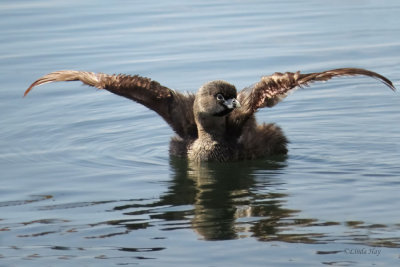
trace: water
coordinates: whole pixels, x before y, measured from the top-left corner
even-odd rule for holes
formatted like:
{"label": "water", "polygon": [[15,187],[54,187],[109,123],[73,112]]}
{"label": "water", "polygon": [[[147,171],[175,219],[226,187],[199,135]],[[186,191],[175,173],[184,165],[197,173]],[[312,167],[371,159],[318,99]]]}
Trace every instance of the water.
{"label": "water", "polygon": [[289,264],[301,266],[329,265],[338,266],[394,266],[400,263],[400,214],[398,210],[400,181],[400,97],[375,80],[361,77],[336,79],[297,91],[273,109],[263,109],[256,115],[259,122],[275,122],[281,126],[290,140],[288,157],[227,164],[208,164],[200,168],[168,156],[168,143],[173,131],[151,111],[126,99],[74,83],[51,84],[37,88],[24,100],[21,95],[31,82],[47,72],[63,69],[75,69],[109,73],[127,73],[148,76],[171,88],[193,92],[206,81],[223,78],[241,88],[258,81],[260,77],[278,71],[298,71],[309,72],[341,67],[361,67],[379,72],[392,79],[399,88],[400,58],[400,4],[396,1],[290,1],[166,1],[159,3],[148,1],[4,1],[0,5],[0,126],[0,266],[103,266],[126,265],[155,266],[285,266]]}

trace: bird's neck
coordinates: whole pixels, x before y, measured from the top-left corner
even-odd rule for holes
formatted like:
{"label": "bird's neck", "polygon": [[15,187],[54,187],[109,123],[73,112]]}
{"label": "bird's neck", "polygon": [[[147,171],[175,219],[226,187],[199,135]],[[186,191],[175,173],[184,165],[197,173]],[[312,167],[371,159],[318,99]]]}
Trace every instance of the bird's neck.
{"label": "bird's neck", "polygon": [[199,115],[196,118],[198,133],[198,138],[201,139],[208,139],[219,142],[224,140],[225,139],[226,127],[226,119],[225,117],[221,117],[207,116],[207,117]]}

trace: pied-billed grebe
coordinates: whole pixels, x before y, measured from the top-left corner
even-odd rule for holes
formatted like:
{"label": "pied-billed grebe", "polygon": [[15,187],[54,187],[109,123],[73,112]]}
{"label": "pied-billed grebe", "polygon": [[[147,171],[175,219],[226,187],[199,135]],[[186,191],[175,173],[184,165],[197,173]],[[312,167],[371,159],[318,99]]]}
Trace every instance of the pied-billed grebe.
{"label": "pied-billed grebe", "polygon": [[113,93],[133,100],[155,111],[170,125],[178,136],[172,138],[170,145],[170,154],[187,158],[194,161],[227,161],[256,158],[287,153],[287,140],[279,127],[273,124],[257,124],[254,113],[259,109],[265,107],[272,107],[286,97],[288,93],[299,87],[306,86],[313,81],[325,81],[337,76],[345,76],[364,75],[378,79],[393,90],[396,90],[391,81],[380,74],[363,69],[353,68],[342,68],[316,73],[303,74],[299,72],[275,73],[269,76],[265,76],[257,83],[242,90],[238,93],[233,85],[223,81],[213,81],[205,84],[198,90],[197,94],[183,94],[163,86],[151,79],[139,76],[118,75],[68,70],[49,73],[36,81],[26,90],[24,96],[28,94],[33,87],[54,81],[80,81],[88,85],[107,90]]}

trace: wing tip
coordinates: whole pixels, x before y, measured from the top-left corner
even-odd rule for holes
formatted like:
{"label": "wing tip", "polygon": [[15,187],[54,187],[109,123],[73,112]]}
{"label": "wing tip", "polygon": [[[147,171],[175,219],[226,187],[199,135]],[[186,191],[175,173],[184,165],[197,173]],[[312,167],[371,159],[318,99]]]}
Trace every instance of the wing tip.
{"label": "wing tip", "polygon": [[37,85],[37,81],[36,81],[30,85],[28,89],[26,89],[23,95],[23,97],[24,99],[33,88],[34,87]]}
{"label": "wing tip", "polygon": [[397,89],[394,85],[390,80],[386,81],[383,83],[388,86],[394,93],[395,91],[396,93]]}
{"label": "wing tip", "polygon": [[27,95],[32,89],[35,85],[36,84],[32,84],[28,89],[27,88],[23,95],[23,97],[24,99]]}
{"label": "wing tip", "polygon": [[[387,86],[393,91],[396,92],[397,90],[391,80],[380,74],[372,71],[363,69],[353,68],[353,69],[355,72],[355,74],[370,76],[380,81]],[[351,67],[350,70],[352,69]]]}
{"label": "wing tip", "polygon": [[48,83],[58,81],[68,81],[68,79],[63,79],[62,75],[66,73],[72,72],[76,72],[74,71],[56,71],[47,74],[38,79],[29,86],[24,93],[23,97],[26,97],[29,93],[34,87],[42,85]]}
{"label": "wing tip", "polygon": [[50,82],[48,81],[43,80],[43,77],[39,79],[32,83],[28,88],[29,89],[26,89],[23,95],[23,97],[26,97],[32,89],[36,86],[42,85],[42,84]]}
{"label": "wing tip", "polygon": [[376,76],[372,76],[375,78],[380,81],[387,86],[394,92],[398,91],[397,90],[397,89],[392,82],[393,81],[391,81],[387,78],[381,75],[377,74]]}

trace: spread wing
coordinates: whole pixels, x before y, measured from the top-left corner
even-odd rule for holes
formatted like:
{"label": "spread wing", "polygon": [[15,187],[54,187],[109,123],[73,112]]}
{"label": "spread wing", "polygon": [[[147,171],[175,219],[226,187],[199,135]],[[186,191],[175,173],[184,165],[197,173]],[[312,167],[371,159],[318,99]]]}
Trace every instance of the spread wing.
{"label": "spread wing", "polygon": [[252,86],[244,89],[238,94],[238,99],[242,106],[243,107],[242,112],[250,115],[257,111],[257,109],[265,107],[271,107],[277,104],[283,99],[292,91],[297,88],[307,86],[311,83],[317,81],[326,81],[337,76],[351,76],[360,75],[369,76],[382,82],[395,92],[395,88],[391,81],[385,77],[377,73],[368,70],[356,68],[340,68],[316,73],[302,74],[299,71],[295,73],[288,72],[284,73],[275,73],[269,76],[262,77],[260,81]]}
{"label": "spread wing", "polygon": [[288,72],[284,73],[275,73],[269,76],[265,76],[257,83],[240,91],[237,98],[241,104],[241,108],[235,109],[228,117],[228,122],[233,136],[238,137],[241,135],[244,125],[259,108],[270,107],[274,106],[286,97],[291,92],[297,88],[307,86],[311,83],[317,81],[326,81],[337,76],[351,76],[360,75],[369,76],[379,80],[390,88],[395,92],[395,88],[391,81],[385,77],[377,73],[363,69],[353,68],[340,68],[317,73],[301,74],[299,71],[295,73]]}
{"label": "spread wing", "polygon": [[86,72],[80,71],[66,70],[64,71],[58,71],[50,73],[38,79],[24,92],[24,97],[31,91],[33,87],[52,82],[61,81],[80,81],[85,84],[91,86],[101,89],[105,89],[113,93],[135,101],[157,112],[173,129],[181,138],[197,138],[197,128],[194,120],[193,109],[194,95],[190,94],[185,95],[163,86],[157,82],[150,79],[136,75],[135,76],[121,75],[111,75],[100,73]]}

